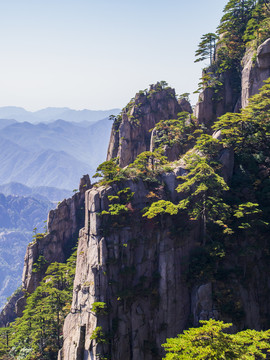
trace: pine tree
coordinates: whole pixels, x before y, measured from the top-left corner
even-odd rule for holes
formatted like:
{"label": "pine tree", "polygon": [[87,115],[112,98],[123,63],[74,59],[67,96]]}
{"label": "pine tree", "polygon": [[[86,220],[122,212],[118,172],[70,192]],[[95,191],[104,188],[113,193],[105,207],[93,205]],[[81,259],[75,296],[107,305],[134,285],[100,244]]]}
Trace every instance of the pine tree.
{"label": "pine tree", "polygon": [[206,158],[196,156],[192,156],[187,167],[189,173],[179,178],[184,182],[175,189],[179,192],[186,194],[185,199],[181,200],[178,205],[178,208],[182,210],[187,210],[190,218],[200,220],[203,244],[206,242],[207,228],[207,224],[210,222],[216,222],[220,225],[224,226],[224,222],[227,216],[229,208],[223,200],[223,193],[229,189],[223,178],[219,175],[217,173]]}
{"label": "pine tree", "polygon": [[164,360],[188,360],[192,359],[205,360],[212,360],[223,359],[232,360],[255,359],[260,360],[269,358],[266,354],[269,354],[270,348],[269,339],[270,341],[270,331],[263,331],[259,332],[254,330],[248,330],[240,332],[236,334],[229,334],[225,331],[233,325],[211,319],[208,321],[201,321],[201,327],[195,328],[190,328],[176,338],[167,339],[166,343],[162,345],[167,353]]}
{"label": "pine tree", "polygon": [[214,60],[215,62],[215,57],[216,41],[219,37],[214,33],[206,33],[208,34],[204,34],[201,38],[201,42],[199,43],[197,51],[196,51],[194,56],[198,58],[193,62],[198,62],[203,61],[206,59],[210,59],[210,63],[211,65]]}

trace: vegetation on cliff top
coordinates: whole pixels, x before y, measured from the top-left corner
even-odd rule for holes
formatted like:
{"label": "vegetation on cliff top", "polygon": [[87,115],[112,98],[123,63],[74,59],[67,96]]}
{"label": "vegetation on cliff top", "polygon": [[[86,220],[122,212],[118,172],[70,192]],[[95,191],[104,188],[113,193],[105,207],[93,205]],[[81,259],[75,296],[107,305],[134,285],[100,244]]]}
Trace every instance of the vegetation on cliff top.
{"label": "vegetation on cliff top", "polygon": [[[208,56],[210,59],[210,66],[204,69],[203,75],[199,84],[199,88],[197,92],[208,87],[215,89],[215,100],[221,100],[225,76],[225,73],[230,72],[232,80],[233,92],[236,100],[239,96],[241,88],[241,73],[242,67],[241,62],[245,52],[248,47],[256,51],[257,47],[270,37],[270,22],[269,18],[270,10],[269,0],[229,0],[224,9],[224,13],[217,30],[216,34],[207,34],[203,35],[195,55],[197,57],[203,55],[194,61],[198,61],[205,60]],[[218,36],[217,45],[213,42],[214,35]]]}

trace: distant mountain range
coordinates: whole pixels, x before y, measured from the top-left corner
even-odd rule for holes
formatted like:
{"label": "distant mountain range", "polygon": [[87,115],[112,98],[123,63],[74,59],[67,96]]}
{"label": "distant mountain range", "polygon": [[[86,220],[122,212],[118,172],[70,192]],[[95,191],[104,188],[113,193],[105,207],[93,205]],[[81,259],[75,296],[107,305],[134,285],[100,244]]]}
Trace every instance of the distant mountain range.
{"label": "distant mountain range", "polygon": [[37,227],[41,232],[44,225],[44,221],[48,219],[47,218],[48,211],[54,207],[54,205],[46,199],[37,199],[31,196],[26,197],[14,196],[10,195],[6,196],[0,193],[0,230],[6,229],[12,230],[19,229],[25,231],[32,231],[34,227]]}
{"label": "distant mountain range", "polygon": [[70,122],[63,120],[58,120],[48,123],[42,123],[34,124],[27,122],[22,122],[3,120],[0,119],[0,162],[1,166],[0,179],[0,184],[5,184],[11,182],[16,182],[21,183],[30,187],[47,186],[71,190],[78,187],[80,177],[85,174],[93,175],[99,163],[105,161],[111,128],[112,123],[106,119],[95,122],[89,122],[82,125],[78,123]]}
{"label": "distant mountain range", "polygon": [[21,283],[21,277],[25,252],[27,244],[32,240],[33,230],[36,227],[38,232],[43,232],[46,224],[43,222],[47,219],[48,211],[55,206],[46,198],[36,198],[33,196],[14,196],[10,195],[6,196],[0,193],[0,308],[3,306],[6,299]]}
{"label": "distant mountain range", "polygon": [[28,243],[32,240],[33,228],[37,227],[39,231],[43,231],[44,222],[47,218],[48,211],[54,207],[56,203],[72,195],[72,190],[78,188],[80,179],[85,174],[93,175],[99,163],[105,161],[112,123],[107,119],[109,115],[119,113],[119,109],[104,111],[96,111],[86,110],[78,111],[65,108],[49,108],[34,112],[29,112],[21,108],[13,107],[0,108],[0,250],[0,308],[2,307],[7,297],[20,285],[25,251]]}
{"label": "distant mountain range", "polygon": [[0,185],[0,193],[6,196],[11,195],[19,196],[24,197],[33,197],[36,199],[53,202],[58,202],[73,195],[72,191],[63,189],[59,189],[54,187],[40,186],[31,188],[25,185],[15,182],[11,182],[11,183]]}
{"label": "distant mountain range", "polygon": [[86,109],[82,110],[74,110],[67,107],[63,107],[59,108],[55,107],[50,107],[33,112],[25,110],[24,108],[12,106],[5,107],[0,107],[0,119],[12,119],[21,122],[39,123],[40,122],[51,122],[60,119],[65,120],[71,122],[91,122],[100,120],[108,117],[111,115],[117,115],[120,111],[120,109],[100,110],[90,110]]}

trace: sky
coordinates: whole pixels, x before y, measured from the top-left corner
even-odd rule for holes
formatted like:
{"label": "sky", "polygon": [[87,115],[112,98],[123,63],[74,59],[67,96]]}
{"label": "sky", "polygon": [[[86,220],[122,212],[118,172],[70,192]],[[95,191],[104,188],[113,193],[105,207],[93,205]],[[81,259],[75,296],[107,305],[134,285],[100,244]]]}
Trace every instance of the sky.
{"label": "sky", "polygon": [[[202,69],[208,61],[194,64],[194,54],[203,34],[216,31],[223,9],[228,0],[86,0],[0,0],[0,106],[20,106],[32,112],[47,107],[68,107],[79,110],[83,109],[100,110],[124,107],[137,92],[160,80],[164,80],[180,94],[187,92],[192,93],[196,90]],[[197,95],[191,95],[192,103],[196,103]]]}

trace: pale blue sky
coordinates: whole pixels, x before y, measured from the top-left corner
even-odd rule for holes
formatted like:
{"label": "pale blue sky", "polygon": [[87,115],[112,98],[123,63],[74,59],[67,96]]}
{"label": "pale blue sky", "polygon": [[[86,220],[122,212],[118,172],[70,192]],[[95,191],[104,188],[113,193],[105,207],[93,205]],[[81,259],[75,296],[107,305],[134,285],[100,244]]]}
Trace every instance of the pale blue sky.
{"label": "pale blue sky", "polygon": [[165,80],[179,93],[195,91],[204,63],[194,64],[194,54],[202,34],[215,31],[227,0],[135,0],[0,0],[0,106],[21,106],[29,110],[36,110],[50,106],[65,106],[77,109],[106,109],[118,107],[122,108],[136,92],[159,80]]}

